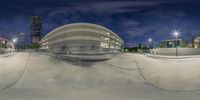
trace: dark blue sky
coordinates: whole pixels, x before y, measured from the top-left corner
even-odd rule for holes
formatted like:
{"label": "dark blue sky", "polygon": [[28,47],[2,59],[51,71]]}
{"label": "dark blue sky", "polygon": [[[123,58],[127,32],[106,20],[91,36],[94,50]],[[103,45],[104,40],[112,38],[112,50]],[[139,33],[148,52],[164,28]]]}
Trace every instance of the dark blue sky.
{"label": "dark blue sky", "polygon": [[62,25],[75,22],[89,22],[99,24],[104,26],[116,32],[119,36],[123,38],[126,46],[136,46],[140,43],[146,42],[148,38],[152,38],[155,43],[158,43],[163,40],[173,38],[172,31],[176,29],[181,31],[181,36],[184,40],[189,41],[194,37],[200,34],[200,2],[196,1],[182,0],[146,0],[148,1],[141,0],[134,1],[132,0],[128,1],[124,0],[122,1],[114,0],[116,1],[109,0],[99,1],[91,0],[68,0],[23,0],[0,0],[0,36],[5,36],[10,38],[14,37],[20,33],[26,33],[26,40],[28,43],[30,38],[29,25],[29,16],[34,15],[38,15],[42,17],[42,24],[43,22],[42,34],[43,36],[55,28]]}

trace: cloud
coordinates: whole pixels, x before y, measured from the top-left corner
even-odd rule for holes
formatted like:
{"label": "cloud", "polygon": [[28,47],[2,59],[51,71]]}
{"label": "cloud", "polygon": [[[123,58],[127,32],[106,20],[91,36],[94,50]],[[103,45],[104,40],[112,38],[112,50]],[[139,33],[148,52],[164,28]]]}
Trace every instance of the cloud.
{"label": "cloud", "polygon": [[130,28],[137,27],[140,23],[132,19],[121,19],[120,22],[122,28]]}
{"label": "cloud", "polygon": [[[188,16],[184,11],[175,9],[174,11],[173,7],[169,8],[169,6],[165,6],[165,4],[181,2],[182,1],[174,1],[176,2],[168,1],[150,1],[152,2],[144,1],[118,1],[116,2],[112,1],[107,2],[97,2],[75,3],[70,3],[66,5],[51,7],[43,7],[36,9],[35,8],[35,12],[40,14],[45,15],[48,20],[45,27],[47,31],[51,27],[55,27],[60,22],[59,24],[69,23],[75,21],[84,21],[88,20],[94,23],[97,23],[106,26],[112,26],[110,30],[119,30],[118,34],[125,39],[128,44],[140,43],[140,41],[146,41],[146,39],[150,37],[154,38],[154,41],[158,42],[164,39],[168,38],[172,38],[170,33],[173,29],[177,28],[181,28],[185,29],[185,28],[193,26],[190,21],[190,19],[186,19]],[[187,34],[191,33],[191,34],[199,32],[197,29],[186,31],[185,35],[188,36]]]}
{"label": "cloud", "polygon": [[61,2],[58,2],[57,1],[58,5],[51,7],[53,6],[48,7],[44,6],[45,7],[37,7],[40,9],[36,9],[35,13],[36,12],[47,11],[52,10],[48,13],[52,13],[49,15],[55,15],[57,13],[62,14],[60,13],[64,13],[73,12],[78,13],[76,12],[84,14],[85,13],[105,14],[121,13],[132,12],[138,12],[145,9],[150,9],[148,8],[156,6],[158,5],[168,3],[172,1],[106,1],[102,2],[96,1],[98,2],[94,2],[76,3],[70,3],[62,2],[64,3],[59,6],[59,3]]}
{"label": "cloud", "polygon": [[137,1],[129,2],[131,1],[124,1],[126,2],[120,1],[122,2],[101,2],[88,4],[86,8],[85,9],[81,9],[85,6],[84,5],[82,6],[79,5],[77,8],[76,6],[77,10],[80,10],[84,12],[87,11],[98,13],[107,13],[105,12],[109,13],[107,12],[116,13],[132,12],[135,12],[140,11],[141,7],[148,6],[154,6],[158,4],[162,3],[164,2],[153,2]]}

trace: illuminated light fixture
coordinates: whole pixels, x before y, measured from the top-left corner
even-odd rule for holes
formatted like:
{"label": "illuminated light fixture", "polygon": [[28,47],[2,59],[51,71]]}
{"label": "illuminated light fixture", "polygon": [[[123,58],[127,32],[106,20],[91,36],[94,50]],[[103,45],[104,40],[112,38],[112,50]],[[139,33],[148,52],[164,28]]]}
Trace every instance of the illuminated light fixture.
{"label": "illuminated light fixture", "polygon": [[13,43],[16,43],[17,41],[17,39],[15,37],[13,40]]}
{"label": "illuminated light fixture", "polygon": [[150,42],[152,42],[152,39],[150,38],[147,40]]}
{"label": "illuminated light fixture", "polygon": [[175,37],[176,35],[176,37],[180,35],[180,32],[178,30],[174,30],[173,33]]}

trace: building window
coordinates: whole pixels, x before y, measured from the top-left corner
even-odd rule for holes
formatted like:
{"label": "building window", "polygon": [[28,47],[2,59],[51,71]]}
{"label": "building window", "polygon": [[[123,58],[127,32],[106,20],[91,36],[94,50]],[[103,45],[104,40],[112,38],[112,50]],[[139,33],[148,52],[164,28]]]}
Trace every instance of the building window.
{"label": "building window", "polygon": [[101,42],[101,47],[104,48],[109,48],[109,44],[104,42]]}
{"label": "building window", "polygon": [[110,47],[111,48],[115,48],[115,46],[111,44]]}
{"label": "building window", "polygon": [[101,37],[101,39],[106,41],[110,41],[110,38],[105,37]]}
{"label": "building window", "polygon": [[105,38],[104,40],[109,41],[110,39],[109,38]]}

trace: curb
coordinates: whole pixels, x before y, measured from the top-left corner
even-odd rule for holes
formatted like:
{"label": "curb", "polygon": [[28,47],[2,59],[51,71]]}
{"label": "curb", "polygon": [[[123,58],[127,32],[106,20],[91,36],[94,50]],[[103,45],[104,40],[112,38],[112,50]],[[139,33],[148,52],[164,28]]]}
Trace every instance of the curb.
{"label": "curb", "polygon": [[200,55],[196,55],[184,56],[177,56],[179,57],[173,56],[167,56],[159,55],[145,54],[147,57],[161,59],[181,59],[194,58],[200,58]]}

